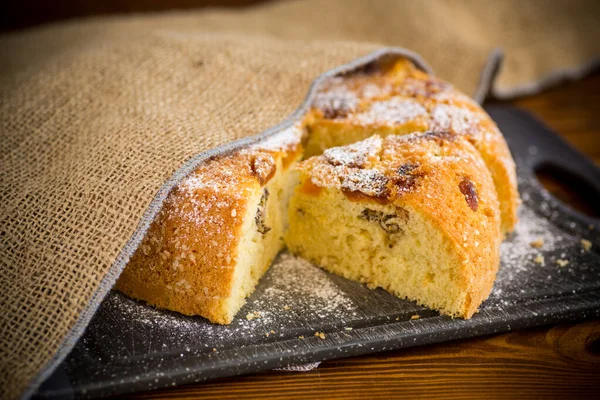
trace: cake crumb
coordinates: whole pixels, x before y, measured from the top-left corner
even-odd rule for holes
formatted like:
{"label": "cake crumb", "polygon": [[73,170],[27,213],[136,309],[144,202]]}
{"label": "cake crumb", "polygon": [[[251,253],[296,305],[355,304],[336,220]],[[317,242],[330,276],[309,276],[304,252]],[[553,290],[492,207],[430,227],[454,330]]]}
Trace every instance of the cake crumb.
{"label": "cake crumb", "polygon": [[261,314],[259,312],[255,311],[250,313],[249,312],[246,316],[246,318],[248,321],[252,321],[253,320],[261,317]]}
{"label": "cake crumb", "polygon": [[416,320],[420,318],[420,315],[416,314],[411,316],[411,320]]}
{"label": "cake crumb", "polygon": [[302,335],[298,336],[299,339],[303,339],[306,338]]}
{"label": "cake crumb", "polygon": [[533,262],[542,266],[545,266],[545,261],[544,256],[538,254],[534,259]]}
{"label": "cake crumb", "polygon": [[217,352],[217,349],[216,348],[212,348],[213,353],[214,352]]}
{"label": "cake crumb", "polygon": [[344,329],[347,331],[352,331],[353,328],[351,327],[345,327]]}
{"label": "cake crumb", "polygon": [[398,321],[400,320],[400,317],[396,317],[395,320]]}
{"label": "cake crumb", "polygon": [[538,237],[537,239],[531,242],[530,241],[530,246],[536,248],[540,248],[544,245],[544,241],[542,237]]}
{"label": "cake crumb", "polygon": [[266,335],[264,336],[269,337],[270,333],[268,332],[264,334]]}
{"label": "cake crumb", "polygon": [[277,333],[273,330],[270,330],[271,335],[272,334],[273,334]]}
{"label": "cake crumb", "polygon": [[560,266],[558,267],[564,267],[568,265],[569,263],[569,261],[565,259],[560,259],[555,262]]}
{"label": "cake crumb", "polygon": [[326,336],[325,333],[321,332],[317,332],[319,331],[315,332],[314,336],[318,337],[323,340],[327,337]]}
{"label": "cake crumb", "polygon": [[585,252],[589,252],[592,247],[592,242],[586,239],[581,239],[581,244],[584,251]]}
{"label": "cake crumb", "polygon": [[284,305],[283,308],[283,310],[287,311],[291,309],[290,308],[288,305]]}

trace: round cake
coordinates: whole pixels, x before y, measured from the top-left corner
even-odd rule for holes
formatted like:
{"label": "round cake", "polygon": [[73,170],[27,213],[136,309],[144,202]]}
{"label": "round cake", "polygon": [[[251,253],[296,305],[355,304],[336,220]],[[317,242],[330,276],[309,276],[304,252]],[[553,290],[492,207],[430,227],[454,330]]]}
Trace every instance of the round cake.
{"label": "round cake", "polygon": [[[408,59],[395,57],[373,62],[351,72],[327,79],[318,90],[310,110],[300,122],[252,146],[210,159],[188,176],[170,193],[162,209],[117,282],[116,288],[127,295],[158,307],[190,315],[199,315],[221,325],[230,323],[275,257],[284,247],[337,274],[375,286],[380,286],[401,297],[412,299],[449,315],[469,318],[490,292],[496,270],[501,237],[514,228],[519,201],[514,164],[501,133],[486,113],[475,103],[448,84],[417,69]],[[344,240],[354,252],[355,264],[318,249],[320,245],[334,247],[335,240]],[[319,211],[319,203],[347,223],[345,237],[326,224],[330,217]],[[437,245],[427,252],[416,244],[431,240]],[[318,244],[310,227],[320,227]],[[385,257],[386,261],[368,260],[368,256]],[[409,257],[408,248],[420,257]],[[338,172],[321,174],[325,169]],[[300,209],[307,213],[302,219]]]}

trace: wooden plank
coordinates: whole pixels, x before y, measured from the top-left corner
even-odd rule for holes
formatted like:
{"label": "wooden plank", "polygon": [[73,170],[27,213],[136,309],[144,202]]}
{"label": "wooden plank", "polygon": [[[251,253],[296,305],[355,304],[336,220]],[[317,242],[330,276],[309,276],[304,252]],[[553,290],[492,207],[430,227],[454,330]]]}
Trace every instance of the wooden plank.
{"label": "wooden plank", "polygon": [[593,398],[598,396],[600,359],[600,321],[590,321],[577,324],[563,324],[548,328],[532,329],[485,337],[326,362],[317,369],[309,372],[273,372],[236,378],[223,379],[203,384],[184,386],[172,389],[144,393],[129,398],[205,398],[240,399],[265,398],[274,399],[324,398],[339,399],[362,398],[426,398],[430,399],[454,397],[466,399],[493,398],[530,398],[535,397],[556,398]]}

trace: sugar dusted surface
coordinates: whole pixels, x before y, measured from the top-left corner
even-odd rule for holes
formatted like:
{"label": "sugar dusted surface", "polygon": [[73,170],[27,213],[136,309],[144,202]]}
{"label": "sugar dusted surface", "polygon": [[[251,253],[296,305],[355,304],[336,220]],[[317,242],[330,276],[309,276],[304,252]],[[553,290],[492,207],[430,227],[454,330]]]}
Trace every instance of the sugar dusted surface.
{"label": "sugar dusted surface", "polygon": [[378,197],[382,195],[385,190],[388,181],[383,173],[376,169],[353,169],[342,174],[342,181],[340,185],[340,189],[350,192],[356,193],[358,192],[370,197]]}
{"label": "sugar dusted surface", "polygon": [[313,106],[322,110],[330,110],[336,112],[349,112],[357,109],[360,101],[359,94],[347,86],[343,78],[339,77],[334,77],[329,82],[328,87],[318,93],[314,99]]}
{"label": "sugar dusted surface", "polygon": [[393,87],[388,81],[369,78],[365,75],[359,74],[349,79],[339,76],[330,78],[318,92],[313,102],[313,107],[326,111],[346,113],[356,111],[359,107],[360,101],[367,100],[387,95],[391,92]]}
{"label": "sugar dusted surface", "polygon": [[290,151],[296,148],[301,142],[304,132],[304,128],[298,123],[297,123],[271,136],[258,142],[250,147],[250,150],[264,150],[276,152]]}
{"label": "sugar dusted surface", "polygon": [[343,319],[350,318],[355,315],[355,307],[351,299],[330,279],[330,275],[303,259],[288,253],[283,253],[269,271],[270,286],[265,288],[257,299],[250,300],[246,307],[259,311],[264,318],[264,323],[276,319],[281,310],[288,311],[295,316],[306,312],[322,319],[329,318]]}
{"label": "sugar dusted surface", "polygon": [[403,124],[421,117],[427,116],[427,110],[415,100],[395,97],[390,99],[379,101],[374,101],[371,105],[368,110],[350,116],[356,123],[364,125],[381,124]]}
{"label": "sugar dusted surface", "polygon": [[[326,188],[335,188],[350,192],[357,192],[369,197],[380,197],[389,185],[390,180],[398,176],[398,168],[403,164],[411,165],[414,161],[432,171],[440,171],[450,165],[458,163],[476,163],[472,149],[464,146],[464,142],[460,145],[455,145],[451,153],[442,155],[436,154],[438,148],[436,143],[440,140],[448,140],[436,133],[416,133],[402,136],[392,135],[382,139],[377,135],[351,145],[328,149],[320,156],[312,158],[299,164],[298,168],[310,177],[312,183],[318,186]],[[399,195],[413,189],[413,185],[396,185]],[[457,138],[450,141],[461,141],[464,139]]]}
{"label": "sugar dusted surface", "polygon": [[[312,331],[304,326],[306,320],[333,320],[342,325],[358,318],[357,308],[353,301],[337,283],[341,278],[333,276],[304,260],[284,251],[276,260],[261,282],[255,293],[251,296],[232,324],[226,326],[211,324],[203,318],[185,316],[169,311],[157,309],[113,292],[104,304],[101,313],[127,322],[125,328],[130,327],[136,330],[159,332],[158,336],[170,334],[186,348],[193,347],[201,350],[224,347],[222,341],[241,336],[251,342],[262,338],[273,330],[275,337],[283,337],[288,328],[311,336]],[[153,346],[155,351],[160,352],[163,346]],[[251,313],[254,318],[246,318]],[[93,328],[103,330],[100,326]]]}
{"label": "sugar dusted surface", "polygon": [[356,143],[347,146],[330,148],[324,151],[323,156],[330,164],[335,166],[354,167],[360,168],[365,166],[369,160],[377,156],[381,150],[382,144],[382,139],[378,136],[372,136],[372,137]]}
{"label": "sugar dusted surface", "polygon": [[478,129],[478,125],[481,117],[469,109],[452,105],[440,104],[435,107],[432,112],[432,122],[431,129],[435,130],[450,131],[458,133],[468,133]]}

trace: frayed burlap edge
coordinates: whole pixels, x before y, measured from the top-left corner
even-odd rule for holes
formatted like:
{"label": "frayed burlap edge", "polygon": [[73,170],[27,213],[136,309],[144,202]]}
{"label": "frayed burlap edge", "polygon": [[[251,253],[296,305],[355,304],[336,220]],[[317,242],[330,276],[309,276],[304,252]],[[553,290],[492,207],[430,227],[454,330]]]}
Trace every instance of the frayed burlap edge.
{"label": "frayed burlap edge", "polygon": [[[580,79],[590,74],[594,71],[600,68],[600,56],[593,59],[576,67],[570,68],[555,69],[548,74],[535,81],[511,87],[497,87],[493,85],[494,79],[490,81],[491,89],[490,87],[489,94],[498,99],[506,100],[524,96],[534,95],[559,84],[564,81],[572,81]],[[492,60],[498,65],[498,70],[502,59],[501,52],[498,60]]]}
{"label": "frayed burlap edge", "polygon": [[[38,373],[29,384],[28,388],[23,395],[24,400],[30,398],[41,384],[50,376],[70,352],[84,332],[87,326],[103,300],[116,282],[119,276],[143,239],[152,222],[159,212],[170,191],[185,177],[199,165],[211,157],[228,153],[253,144],[258,141],[278,133],[297,122],[307,111],[318,88],[326,79],[339,74],[349,72],[386,56],[406,57],[412,60],[419,68],[428,73],[433,74],[431,68],[418,54],[406,49],[394,47],[386,47],[326,72],[315,79],[311,85],[301,105],[289,116],[279,124],[257,135],[241,139],[196,155],[189,160],[166,181],[159,190],[144,213],[132,237],[128,240],[96,291],[53,357]],[[502,58],[500,53],[497,49],[490,55],[481,75],[477,90],[474,95],[475,100],[481,103],[490,90],[494,78]]]}
{"label": "frayed burlap edge", "polygon": [[562,68],[553,70],[548,74],[534,81],[523,84],[510,87],[501,87],[497,85],[496,79],[500,72],[504,56],[504,51],[498,47],[492,51],[487,60],[482,72],[475,92],[472,97],[480,104],[488,97],[490,97],[501,100],[508,100],[520,97],[533,95],[555,86],[564,81],[574,81],[582,78],[590,74],[600,68],[600,56],[589,61],[572,68]]}

